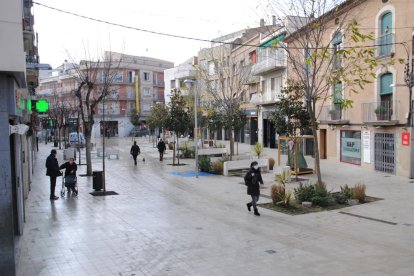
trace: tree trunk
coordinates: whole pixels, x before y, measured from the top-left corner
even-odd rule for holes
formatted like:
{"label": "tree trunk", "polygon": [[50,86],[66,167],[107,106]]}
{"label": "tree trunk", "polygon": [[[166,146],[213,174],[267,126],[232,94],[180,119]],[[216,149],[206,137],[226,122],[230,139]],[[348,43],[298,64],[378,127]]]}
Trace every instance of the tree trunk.
{"label": "tree trunk", "polygon": [[175,138],[174,136],[173,143],[173,165],[175,165],[176,153],[176,143]]}
{"label": "tree trunk", "polygon": [[179,150],[179,139],[177,134],[177,162],[178,160],[177,164],[179,165],[180,164],[179,161],[180,163]]}
{"label": "tree trunk", "polygon": [[[91,135],[87,135],[89,136],[85,136],[86,143],[85,147],[86,153],[86,161],[87,169],[86,173],[88,176],[92,176],[92,170],[91,153]],[[79,153],[80,155],[80,150]]]}
{"label": "tree trunk", "polygon": [[318,128],[315,116],[314,107],[313,108],[311,101],[307,103],[310,115],[311,121],[311,126],[314,138],[314,152],[315,168],[317,176],[318,181],[317,185],[322,185],[322,179],[320,167],[319,148],[318,141],[318,137],[317,130]]}
{"label": "tree trunk", "polygon": [[234,154],[234,131],[231,131],[230,134],[230,155],[231,161]]}
{"label": "tree trunk", "polygon": [[62,127],[58,128],[58,138],[59,140],[58,141],[59,145],[59,149],[61,149],[61,141],[60,136],[61,128]]}

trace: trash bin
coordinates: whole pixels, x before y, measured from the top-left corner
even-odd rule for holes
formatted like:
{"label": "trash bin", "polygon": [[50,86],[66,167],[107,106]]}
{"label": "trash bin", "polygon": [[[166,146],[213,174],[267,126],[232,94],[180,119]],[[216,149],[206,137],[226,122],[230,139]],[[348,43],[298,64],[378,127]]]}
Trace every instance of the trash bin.
{"label": "trash bin", "polygon": [[100,191],[103,187],[103,171],[93,171],[93,189],[96,191]]}

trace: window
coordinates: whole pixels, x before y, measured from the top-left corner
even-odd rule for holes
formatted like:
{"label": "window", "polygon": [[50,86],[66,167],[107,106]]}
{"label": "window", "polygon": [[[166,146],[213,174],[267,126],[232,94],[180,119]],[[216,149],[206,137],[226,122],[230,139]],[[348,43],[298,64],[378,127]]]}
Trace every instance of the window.
{"label": "window", "polygon": [[380,78],[380,95],[383,96],[389,95],[392,94],[392,87],[390,86],[393,82],[393,74],[391,73],[385,73],[387,74],[383,74]]}
{"label": "window", "polygon": [[275,78],[271,78],[271,91],[273,92],[275,89]]}
{"label": "window", "polygon": [[151,111],[151,105],[149,104],[143,104],[143,111],[148,111],[146,112]]}
{"label": "window", "polygon": [[256,64],[257,62],[257,56],[256,51],[251,52],[249,54],[249,58],[250,64]]}
{"label": "window", "polygon": [[122,83],[123,81],[123,73],[122,71],[118,71],[114,73],[114,79],[113,79],[115,83]]}
{"label": "window", "polygon": [[392,12],[388,12],[383,15],[382,16],[380,20],[380,25],[381,31],[379,39],[380,44],[379,55],[381,56],[390,55],[391,53],[393,40],[392,25]]}
{"label": "window", "polygon": [[390,86],[393,82],[393,74],[391,73],[384,73],[380,78],[380,102],[376,107],[374,111],[376,114],[378,120],[389,120],[391,119],[392,111],[392,96],[393,90]]}
{"label": "window", "polygon": [[209,61],[208,64],[208,71],[209,75],[214,75],[215,73],[215,65],[214,61]]}
{"label": "window", "polygon": [[150,79],[150,73],[148,72],[144,72],[143,75],[145,81],[149,81]]}
{"label": "window", "polygon": [[151,96],[150,88],[143,88],[143,95],[146,96]]}
{"label": "window", "polygon": [[337,82],[333,87],[332,95],[333,99],[334,108],[331,110],[329,112],[332,120],[340,120],[341,118],[341,105],[343,101],[343,95],[342,91],[343,87],[342,86],[342,82]]}
{"label": "window", "polygon": [[332,40],[333,50],[333,60],[332,67],[335,69],[337,69],[341,67],[341,55],[337,52],[341,50],[342,46],[342,40],[343,36],[341,32],[336,32]]}
{"label": "window", "polygon": [[341,131],[341,162],[351,163],[353,164],[360,165],[361,163],[361,132],[359,131]]}
{"label": "window", "polygon": [[134,82],[135,74],[135,72],[131,71],[129,71],[128,74],[128,82],[130,83]]}

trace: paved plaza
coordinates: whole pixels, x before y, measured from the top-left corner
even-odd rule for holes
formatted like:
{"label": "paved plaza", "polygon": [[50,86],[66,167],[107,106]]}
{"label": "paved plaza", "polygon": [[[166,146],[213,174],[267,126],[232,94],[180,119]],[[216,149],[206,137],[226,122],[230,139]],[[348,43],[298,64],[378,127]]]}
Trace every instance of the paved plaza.
{"label": "paved plaza", "polygon": [[[136,167],[129,155],[132,138],[112,138],[107,141],[108,148],[120,150],[120,159],[106,159],[106,190],[115,191],[119,195],[101,196],[92,196],[92,177],[78,177],[79,197],[60,198],[56,201],[49,201],[49,180],[45,173],[45,160],[51,149],[52,144],[41,144],[30,193],[26,203],[26,221],[23,235],[18,242],[17,259],[17,276],[48,275],[52,276],[65,275],[305,275],[414,275],[414,181],[403,177],[379,173],[354,165],[322,160],[322,171],[329,190],[338,190],[340,185],[362,182],[367,185],[367,194],[384,199],[372,203],[348,207],[344,209],[293,216],[265,209],[259,207],[260,218],[248,212],[245,204],[249,201],[242,178],[238,176],[201,176],[197,179],[188,172],[194,171],[194,160],[181,160],[184,166],[172,166],[172,151],[168,150],[163,162],[159,162],[157,150],[148,139],[141,138],[137,140],[143,154]],[[274,173],[263,173],[265,185],[261,192],[267,196],[274,181]],[[102,159],[93,154],[93,170],[102,170]],[[250,154],[251,146],[239,144],[239,154]],[[265,149],[264,157],[276,157],[276,150]],[[78,174],[85,174],[86,166],[81,164]],[[63,150],[58,150],[58,161],[62,162]],[[269,198],[261,197],[260,202],[270,202]],[[305,175],[300,178],[311,179],[315,176]],[[58,178],[57,192],[62,184]]]}

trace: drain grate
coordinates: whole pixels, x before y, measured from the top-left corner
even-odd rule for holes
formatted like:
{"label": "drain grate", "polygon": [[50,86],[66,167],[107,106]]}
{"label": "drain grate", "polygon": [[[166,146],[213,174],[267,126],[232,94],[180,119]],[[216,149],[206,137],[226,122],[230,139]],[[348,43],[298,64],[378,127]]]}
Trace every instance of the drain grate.
{"label": "drain grate", "polygon": [[273,250],[265,250],[265,252],[269,254],[274,254],[278,252],[274,250]]}

